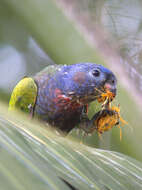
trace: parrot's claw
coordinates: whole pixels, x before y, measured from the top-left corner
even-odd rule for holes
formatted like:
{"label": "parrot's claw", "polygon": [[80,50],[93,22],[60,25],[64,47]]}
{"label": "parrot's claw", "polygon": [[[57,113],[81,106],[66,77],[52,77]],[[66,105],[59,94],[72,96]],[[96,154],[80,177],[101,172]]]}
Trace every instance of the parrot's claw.
{"label": "parrot's claw", "polygon": [[79,127],[80,129],[84,131],[85,135],[91,135],[92,133],[92,129],[94,131],[96,128],[93,123],[91,119],[90,121],[88,118],[86,120],[82,121]]}
{"label": "parrot's claw", "polygon": [[[104,133],[100,130],[100,126],[98,126],[98,121],[99,119],[107,116],[108,114],[110,117],[116,114],[116,112],[117,111],[113,110],[104,109],[98,112],[93,116],[91,120],[90,121],[86,115],[81,121],[80,128],[80,129],[84,131],[87,134],[85,135],[89,135],[93,134],[93,133],[95,130],[98,131],[99,134]],[[118,121],[117,123],[114,125],[118,125]]]}

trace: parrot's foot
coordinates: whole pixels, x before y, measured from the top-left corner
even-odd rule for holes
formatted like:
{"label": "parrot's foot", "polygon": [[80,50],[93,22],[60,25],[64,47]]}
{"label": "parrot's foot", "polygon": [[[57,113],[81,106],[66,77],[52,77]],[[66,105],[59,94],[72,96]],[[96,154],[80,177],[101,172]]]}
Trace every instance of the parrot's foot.
{"label": "parrot's foot", "polygon": [[92,127],[92,121],[87,118],[86,119],[84,118],[81,122],[79,126],[79,128],[81,131],[82,129],[85,134],[85,136],[91,134],[92,134],[92,128],[94,131],[95,127],[94,124]]}
{"label": "parrot's foot", "polygon": [[89,134],[90,132],[90,127],[89,127],[91,123],[90,124],[91,121],[89,119],[87,114],[88,114],[85,106],[84,109],[83,108],[82,113],[80,119],[81,122],[79,126],[79,131],[81,132],[82,130],[85,136]]}
{"label": "parrot's foot", "polygon": [[84,131],[87,135],[92,134],[95,130],[100,134],[101,134],[105,131],[106,131],[113,127],[111,126],[117,125],[119,124],[119,120],[117,112],[114,110],[102,109],[104,110],[102,110],[98,112],[93,116],[91,120],[88,120],[90,119],[84,117],[84,118],[81,123],[80,125],[80,129]]}

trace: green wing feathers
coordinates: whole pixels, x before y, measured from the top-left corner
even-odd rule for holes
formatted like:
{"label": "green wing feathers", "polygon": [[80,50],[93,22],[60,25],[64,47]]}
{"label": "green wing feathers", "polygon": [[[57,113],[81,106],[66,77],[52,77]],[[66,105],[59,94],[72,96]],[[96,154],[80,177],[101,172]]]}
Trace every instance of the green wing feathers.
{"label": "green wing feathers", "polygon": [[25,77],[16,85],[12,93],[9,103],[9,110],[14,110],[19,109],[24,111],[30,113],[32,107],[33,108],[34,108],[36,100],[37,94],[37,86],[34,80],[35,79],[33,79],[29,77]]}

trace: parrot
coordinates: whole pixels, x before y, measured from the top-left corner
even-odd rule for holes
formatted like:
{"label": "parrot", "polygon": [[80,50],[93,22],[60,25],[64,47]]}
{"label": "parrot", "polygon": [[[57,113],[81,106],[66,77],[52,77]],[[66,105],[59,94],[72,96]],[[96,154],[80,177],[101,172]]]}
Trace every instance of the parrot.
{"label": "parrot", "polygon": [[88,107],[92,101],[94,101],[100,96],[102,92],[111,91],[116,97],[117,85],[117,81],[116,77],[112,71],[105,67],[101,65],[95,63],[87,62],[83,62],[70,65],[50,65],[46,67],[41,71],[33,76],[29,77],[25,77],[21,80],[18,83],[13,90],[9,103],[9,111],[16,110],[20,110],[27,113],[33,117],[35,117],[44,122],[49,124],[65,134],[67,134],[74,128],[78,125],[83,125],[89,126],[91,123],[91,119],[88,118]]}

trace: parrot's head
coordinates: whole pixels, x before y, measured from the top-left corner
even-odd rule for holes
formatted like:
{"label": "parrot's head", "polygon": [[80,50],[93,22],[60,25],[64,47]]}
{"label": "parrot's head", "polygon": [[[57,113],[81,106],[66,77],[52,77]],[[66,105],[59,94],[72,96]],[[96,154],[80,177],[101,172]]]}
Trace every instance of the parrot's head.
{"label": "parrot's head", "polygon": [[60,75],[58,83],[60,85],[60,89],[62,89],[62,91],[66,96],[70,97],[75,100],[76,99],[84,104],[88,103],[98,98],[101,94],[106,92],[111,91],[115,98],[116,94],[117,86],[117,81],[115,76],[113,72],[101,65],[96,64],[92,63],[78,63],[80,64],[76,64],[62,67],[61,71],[59,75]]}

